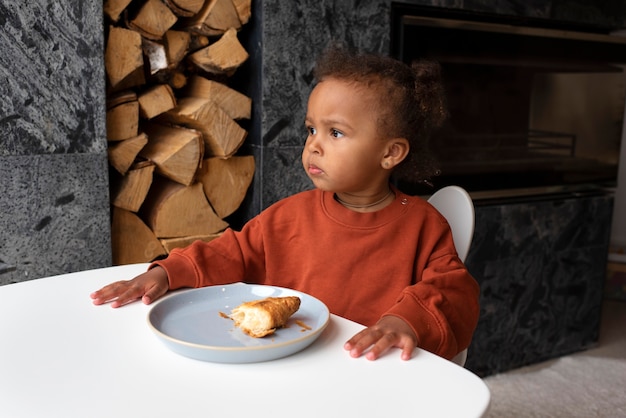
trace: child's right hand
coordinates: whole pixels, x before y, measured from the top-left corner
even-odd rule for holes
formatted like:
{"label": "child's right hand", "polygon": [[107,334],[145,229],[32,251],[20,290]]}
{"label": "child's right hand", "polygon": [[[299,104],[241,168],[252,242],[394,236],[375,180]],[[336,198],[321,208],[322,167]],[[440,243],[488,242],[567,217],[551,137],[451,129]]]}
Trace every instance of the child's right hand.
{"label": "child's right hand", "polygon": [[169,289],[169,283],[166,271],[161,267],[157,266],[138,276],[131,280],[114,282],[92,293],[90,296],[94,305],[100,305],[111,301],[111,307],[116,308],[136,300],[141,299],[144,304],[149,304],[165,294]]}

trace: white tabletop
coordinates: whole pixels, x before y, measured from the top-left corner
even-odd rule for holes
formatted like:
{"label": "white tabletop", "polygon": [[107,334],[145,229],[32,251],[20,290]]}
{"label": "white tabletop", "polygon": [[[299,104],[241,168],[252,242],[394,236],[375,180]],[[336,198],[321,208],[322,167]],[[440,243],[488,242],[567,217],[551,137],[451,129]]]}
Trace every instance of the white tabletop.
{"label": "white tabletop", "polygon": [[148,326],[146,316],[151,307],[136,302],[118,309],[92,305],[89,293],[112,281],[128,279],[146,270],[145,263],[62,275],[0,287],[0,416],[13,418],[26,417],[240,417],[244,416],[269,417],[479,417],[487,410],[490,398],[489,389],[477,376],[455,364],[419,349],[410,361],[402,361],[397,349],[375,361],[350,358],[342,344],[363,326],[334,315],[319,339],[306,349],[289,357],[261,363],[241,364],[220,364],[200,361],[181,356],[171,351],[157,339]]}

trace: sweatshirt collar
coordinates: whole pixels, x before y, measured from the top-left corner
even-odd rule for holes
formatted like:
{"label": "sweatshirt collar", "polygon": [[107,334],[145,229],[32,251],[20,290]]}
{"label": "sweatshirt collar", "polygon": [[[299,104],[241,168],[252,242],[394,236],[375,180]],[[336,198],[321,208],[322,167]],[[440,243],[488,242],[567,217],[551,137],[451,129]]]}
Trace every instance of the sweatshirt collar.
{"label": "sweatshirt collar", "polygon": [[367,229],[374,229],[393,221],[402,216],[415,204],[416,197],[412,197],[400,192],[397,188],[390,186],[395,194],[395,198],[392,203],[380,210],[373,212],[362,213],[351,210],[345,207],[334,198],[334,193],[325,191],[317,190],[320,196],[320,201],[323,211],[329,218],[338,223],[346,226]]}

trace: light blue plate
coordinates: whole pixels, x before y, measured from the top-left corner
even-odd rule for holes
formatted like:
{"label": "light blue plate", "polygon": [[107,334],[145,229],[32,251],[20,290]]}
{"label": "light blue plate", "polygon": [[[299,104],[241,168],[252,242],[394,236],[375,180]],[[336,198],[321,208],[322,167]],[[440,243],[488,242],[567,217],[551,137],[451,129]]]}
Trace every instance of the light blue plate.
{"label": "light blue plate", "polygon": [[[311,296],[294,290],[278,287],[237,283],[229,285],[208,287],[184,291],[172,295],[156,303],[148,313],[148,323],[159,339],[174,352],[192,358],[205,361],[223,363],[246,363],[266,361],[288,356],[305,348],[315,341],[328,324],[330,314],[328,308],[319,300]],[[301,300],[300,308],[289,320],[287,326],[264,338],[254,338],[247,335],[234,325],[232,320],[223,316],[230,314],[232,309],[245,302],[271,297],[298,296]]]}

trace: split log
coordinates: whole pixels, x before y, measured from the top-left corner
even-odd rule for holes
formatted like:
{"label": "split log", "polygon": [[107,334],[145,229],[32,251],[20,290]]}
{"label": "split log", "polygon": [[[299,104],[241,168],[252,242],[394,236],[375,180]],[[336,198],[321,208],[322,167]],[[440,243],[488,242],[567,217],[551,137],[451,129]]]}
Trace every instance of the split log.
{"label": "split log", "polygon": [[248,59],[248,54],[239,41],[237,37],[237,31],[231,28],[227,30],[221,38],[216,42],[189,55],[190,61],[199,68],[211,74],[232,76],[237,68]]}
{"label": "split log", "polygon": [[201,35],[196,33],[192,33],[190,44],[190,51],[193,51],[192,52],[205,47],[209,45],[210,41],[208,37],[204,35]]}
{"label": "split log", "polygon": [[119,19],[121,14],[132,1],[133,0],[105,0],[103,8],[104,12],[113,22],[117,22]]}
{"label": "split log", "polygon": [[152,85],[161,84],[166,84],[170,86],[173,90],[179,90],[184,87],[187,83],[187,77],[185,73],[181,71],[177,68],[173,69],[161,70],[151,77],[150,81]]}
{"label": "split log", "polygon": [[199,240],[204,242],[208,242],[222,235],[221,233],[217,233],[219,234],[201,235],[191,236],[187,237],[177,238],[161,239],[160,241],[163,246],[168,253],[169,254],[173,249],[178,248],[183,248],[188,246],[194,242]]}
{"label": "split log", "polygon": [[154,181],[159,183],[152,187],[141,210],[142,215],[148,225],[158,238],[176,238],[197,235],[211,235],[222,231],[229,225],[217,216],[209,204],[200,183],[196,183],[190,186],[184,186],[178,183],[157,177]]}
{"label": "split log", "polygon": [[157,120],[178,125],[197,130],[201,132],[205,143],[205,150],[208,156],[213,156],[227,158],[233,155],[240,148],[248,133],[242,128],[217,105],[213,101],[205,99],[187,97],[179,100],[176,108],[169,111],[157,118]]}
{"label": "split log", "polygon": [[139,105],[137,99],[137,95],[133,92],[125,92],[113,97],[107,102],[106,123],[108,141],[119,141],[138,136],[139,118]]}
{"label": "split log", "polygon": [[118,265],[147,262],[152,261],[159,257],[167,254],[161,243],[150,229],[141,220],[138,216],[126,210],[114,207],[112,213],[112,260],[114,265]]}
{"label": "split log", "polygon": [[171,87],[165,84],[159,84],[151,87],[139,95],[138,102],[141,116],[146,119],[151,119],[161,114],[176,107],[176,99]]}
{"label": "split log", "polygon": [[107,151],[110,164],[122,175],[126,174],[128,170],[131,166],[139,153],[145,146],[148,142],[148,138],[143,132],[141,134],[135,137],[119,142],[110,145]]}
{"label": "split log", "polygon": [[170,9],[178,16],[185,17],[189,17],[193,16],[199,12],[204,4],[206,0],[164,0]]}
{"label": "split log", "polygon": [[148,124],[144,129],[149,139],[147,145],[141,150],[140,155],[156,164],[158,173],[172,180],[185,185],[189,185],[193,182],[195,175],[201,164],[204,152],[203,142],[200,132],[180,127],[173,127],[155,124]]}
{"label": "split log", "polygon": [[110,27],[105,54],[105,68],[111,88],[115,90],[120,90],[137,86],[145,83],[141,35],[135,31],[117,27]]}
{"label": "split log", "polygon": [[241,23],[237,9],[231,0],[207,0],[201,10],[192,18],[185,22],[186,29],[209,36],[213,36],[220,35],[230,29],[239,30],[241,27]]}
{"label": "split log", "polygon": [[160,0],[147,0],[141,7],[136,15],[128,24],[130,28],[135,30],[140,33],[143,37],[153,40],[160,40],[169,29],[177,22],[178,18],[167,5]]}
{"label": "split log", "polygon": [[137,100],[137,94],[132,90],[127,90],[125,91],[121,91],[111,94],[107,95],[106,105],[108,110],[125,103],[132,102]]}
{"label": "split log", "polygon": [[234,212],[240,206],[243,201],[254,176],[255,166],[254,157],[250,156],[235,156],[228,159],[212,158],[204,160],[203,164],[198,176],[200,183],[202,183],[204,191],[214,210],[220,218],[225,218]]}
{"label": "split log", "polygon": [[189,48],[191,40],[191,34],[185,31],[169,30],[164,34],[164,40],[167,58],[170,68],[175,68],[184,58]]}
{"label": "split log", "polygon": [[146,197],[152,183],[155,166],[153,163],[144,161],[136,164],[120,179],[112,179],[112,184],[113,188],[112,195],[112,205],[119,208],[134,212],[138,212]]}
{"label": "split log", "polygon": [[241,24],[243,25],[247,24],[251,16],[251,0],[232,0],[235,7],[237,11]]}
{"label": "split log", "polygon": [[185,92],[187,96],[208,99],[216,103],[227,115],[233,119],[250,119],[251,115],[251,99],[245,95],[229,87],[222,83],[207,79],[201,76],[195,75],[190,79]]}

